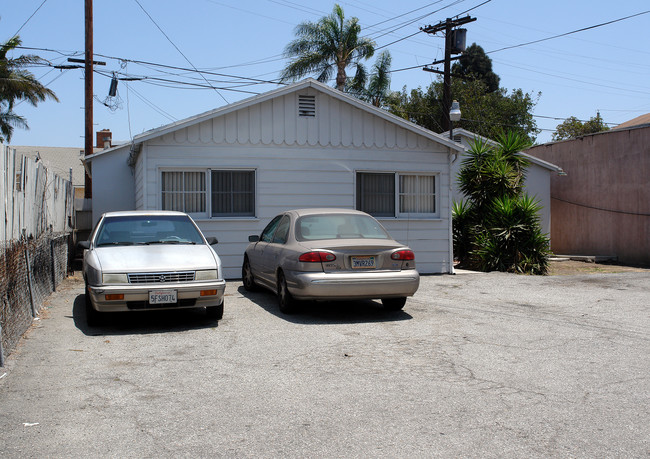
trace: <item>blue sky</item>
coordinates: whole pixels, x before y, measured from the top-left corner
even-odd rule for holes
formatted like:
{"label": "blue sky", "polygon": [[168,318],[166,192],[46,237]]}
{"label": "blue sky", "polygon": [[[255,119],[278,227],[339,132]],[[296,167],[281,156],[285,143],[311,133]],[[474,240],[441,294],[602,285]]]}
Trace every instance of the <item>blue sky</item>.
{"label": "blue sky", "polygon": [[[347,17],[358,17],[365,35],[392,53],[392,89],[427,87],[437,76],[420,68],[443,57],[444,38],[419,33],[419,28],[456,16],[469,14],[478,20],[467,25],[467,44],[478,43],[489,55],[503,87],[541,95],[534,110],[538,127],[542,129],[537,142],[549,141],[553,130],[565,117],[574,116],[586,121],[599,110],[605,122],[615,125],[650,111],[650,13],[553,39],[547,38],[627,17],[650,10],[647,0],[628,0],[617,2],[602,0],[543,1],[499,0],[456,0],[396,2],[392,0],[348,0],[339,2]],[[94,58],[107,64],[96,67],[94,116],[95,130],[110,129],[115,140],[126,141],[139,133],[279,87],[273,83],[286,62],[282,55],[284,47],[294,36],[294,27],[302,21],[314,21],[331,12],[335,2],[284,0],[94,0]],[[5,41],[18,31],[26,49],[19,52],[37,54],[56,65],[66,65],[69,57],[84,58],[84,1],[63,0],[4,1],[0,11],[0,40]],[[39,67],[30,70],[59,96],[60,102],[47,101],[34,108],[23,102],[14,110],[27,118],[31,130],[15,129],[12,145],[83,147],[84,124],[83,69],[62,70]],[[135,80],[118,83],[118,98],[107,99],[112,73]],[[195,68],[212,73],[200,75],[187,69]],[[535,44],[516,46],[543,39]]]}

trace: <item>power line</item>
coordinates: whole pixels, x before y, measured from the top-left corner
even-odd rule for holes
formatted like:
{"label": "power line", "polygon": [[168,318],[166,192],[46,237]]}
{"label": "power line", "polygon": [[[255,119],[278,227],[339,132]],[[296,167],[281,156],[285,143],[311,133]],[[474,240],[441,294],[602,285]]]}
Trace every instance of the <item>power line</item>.
{"label": "power line", "polygon": [[34,16],[41,8],[47,1],[48,0],[43,0],[43,1],[37,8],[29,17],[20,27],[13,35],[13,37],[17,36],[19,33],[24,27]]}
{"label": "power line", "polygon": [[187,57],[169,37],[156,22],[151,16],[143,7],[139,1],[140,0],[134,0],[135,2],[149,18],[153,23],[165,37],[192,67],[195,71],[199,73],[209,86],[211,86],[224,101],[228,104],[228,100],[215,88],[209,82],[203,75],[192,63]]}
{"label": "power line", "polygon": [[457,14],[455,17],[457,17],[461,15],[466,14],[486,4],[491,2],[493,0],[487,0],[469,9]]}
{"label": "power line", "polygon": [[[134,81],[141,81],[146,83],[157,84],[161,86],[179,89],[183,87],[192,87],[196,89],[202,89],[225,90],[249,94],[258,95],[258,92],[247,91],[238,89],[234,87],[222,87],[216,88],[210,81],[206,79],[207,85],[198,83],[170,79],[151,76],[126,76],[119,77],[118,80],[131,82]],[[95,69],[94,72],[108,78],[112,78],[114,72],[106,72]],[[181,87],[175,86],[171,86],[171,84],[181,85]]]}
{"label": "power line", "polygon": [[541,39],[515,45],[509,46],[491,51],[488,53],[492,53],[499,52],[505,50],[516,48],[538,43],[562,37],[581,32],[593,29],[619,22],[636,17],[646,14],[650,13],[650,9],[645,11],[628,16],[605,22],[564,33],[548,37]]}

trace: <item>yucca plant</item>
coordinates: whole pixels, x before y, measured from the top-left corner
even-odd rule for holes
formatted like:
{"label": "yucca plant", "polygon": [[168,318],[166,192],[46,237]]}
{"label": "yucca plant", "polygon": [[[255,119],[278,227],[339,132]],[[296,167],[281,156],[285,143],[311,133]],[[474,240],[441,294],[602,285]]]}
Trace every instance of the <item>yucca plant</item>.
{"label": "yucca plant", "polygon": [[484,140],[477,139],[463,161],[458,179],[461,191],[467,195],[469,200],[454,204],[453,213],[454,251],[463,266],[484,271],[501,271],[536,274],[545,274],[548,269],[549,240],[541,231],[538,213],[541,209],[539,202],[523,193],[523,183],[527,161],[516,153],[530,145],[527,140],[513,133],[499,135],[497,146],[490,146]]}
{"label": "yucca plant", "polygon": [[453,250],[456,257],[460,260],[466,260],[471,250],[473,237],[473,229],[476,223],[476,213],[470,201],[462,200],[459,202],[454,202],[452,209],[453,245]]}

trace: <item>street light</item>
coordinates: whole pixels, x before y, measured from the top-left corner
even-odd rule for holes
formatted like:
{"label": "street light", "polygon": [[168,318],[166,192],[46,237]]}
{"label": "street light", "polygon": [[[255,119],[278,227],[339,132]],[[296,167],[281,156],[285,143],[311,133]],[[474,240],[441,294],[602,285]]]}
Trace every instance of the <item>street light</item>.
{"label": "street light", "polygon": [[453,123],[461,120],[461,112],[458,100],[453,100],[451,107],[449,114],[450,126],[450,138],[453,142]]}

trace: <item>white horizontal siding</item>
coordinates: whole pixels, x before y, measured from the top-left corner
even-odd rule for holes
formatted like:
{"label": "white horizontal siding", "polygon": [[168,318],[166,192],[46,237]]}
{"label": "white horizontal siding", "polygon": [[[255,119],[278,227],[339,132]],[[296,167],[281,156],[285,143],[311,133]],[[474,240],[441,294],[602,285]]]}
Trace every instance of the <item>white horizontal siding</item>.
{"label": "white horizontal siding", "polygon": [[216,236],[220,242],[216,248],[222,259],[227,277],[236,278],[240,276],[242,254],[248,242],[248,234],[258,234],[272,217],[287,209],[305,207],[355,207],[355,177],[358,170],[436,173],[440,182],[438,202],[441,218],[432,220],[387,219],[381,221],[396,239],[416,250],[418,267],[424,273],[448,271],[448,218],[448,184],[446,154],[418,151],[396,151],[374,149],[277,147],[225,145],[177,145],[155,146],[149,145],[146,171],[147,209],[160,208],[160,174],[162,169],[171,168],[179,169],[186,168],[208,169],[249,168],[256,170],[256,218],[218,219],[197,219],[198,224],[207,236]]}

